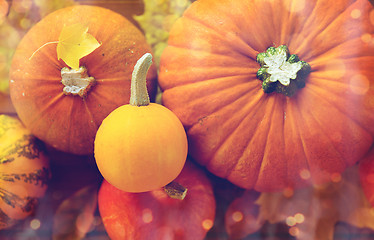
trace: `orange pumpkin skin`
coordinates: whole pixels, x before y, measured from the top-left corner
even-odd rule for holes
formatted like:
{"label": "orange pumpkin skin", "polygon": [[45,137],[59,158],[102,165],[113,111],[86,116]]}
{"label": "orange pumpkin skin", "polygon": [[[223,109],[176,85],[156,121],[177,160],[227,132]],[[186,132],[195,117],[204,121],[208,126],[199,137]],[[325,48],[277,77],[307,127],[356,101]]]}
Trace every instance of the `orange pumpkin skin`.
{"label": "orange pumpkin skin", "polygon": [[11,227],[16,223],[33,213],[37,205],[40,198],[44,196],[50,177],[49,161],[39,140],[32,136],[30,132],[26,129],[18,119],[5,115],[0,115],[0,230]]}
{"label": "orange pumpkin skin", "polygon": [[187,195],[183,200],[170,198],[163,189],[142,193],[130,193],[122,191],[114,187],[104,180],[100,189],[98,197],[98,204],[101,217],[106,230],[109,236],[113,240],[120,239],[149,240],[173,239],[196,240],[203,239],[214,221],[216,204],[211,184],[209,180],[201,169],[198,168],[189,161],[187,161],[184,169],[175,181],[187,188]]}
{"label": "orange pumpkin skin", "polygon": [[[159,80],[163,93],[163,104],[177,115],[187,130],[190,155],[216,175],[227,179],[240,187],[262,191],[273,191],[329,181],[332,173],[339,173],[362,157],[368,150],[373,141],[374,125],[373,69],[374,59],[374,46],[370,40],[374,30],[373,23],[370,19],[372,7],[368,1],[362,0],[355,1],[341,0],[332,2],[327,0],[316,1],[278,0],[259,1],[249,0],[238,1],[232,0],[217,1],[203,0],[194,3],[176,23],[170,33],[168,45],[161,58]],[[262,81],[255,77],[260,66],[256,61],[256,56],[271,46],[277,47],[286,44],[291,54],[297,54],[301,60],[308,62],[311,68],[304,87],[291,97],[276,93],[265,93],[261,88]]]}
{"label": "orange pumpkin skin", "polygon": [[186,133],[178,118],[169,110],[159,104],[151,103],[146,106],[133,106],[129,104],[119,107],[112,112],[104,119],[97,132],[94,144],[94,154],[98,168],[103,177],[111,184],[124,191],[131,192],[144,192],[160,188],[171,182],[180,174],[186,161],[188,149]]}
{"label": "orange pumpkin skin", "polygon": [[[136,61],[146,52],[150,52],[151,50],[142,33],[124,17],[112,11],[100,7],[90,6],[74,6],[55,11],[36,24],[25,36],[20,43],[14,55],[10,72],[10,95],[17,113],[24,124],[30,129],[33,134],[48,144],[59,150],[76,154],[88,154],[93,152],[93,143],[96,132],[103,119],[113,110],[129,102],[131,74]],[[64,86],[61,82],[61,69],[67,65],[61,60],[57,60],[56,45],[52,44],[45,46],[30,59],[33,53],[45,43],[58,40],[62,27],[71,25],[78,23],[88,27],[88,32],[96,38],[101,44],[95,51],[80,60],[80,66],[87,67],[88,75],[96,78],[96,83],[88,92],[85,98],[75,95],[64,95],[63,90]],[[148,89],[151,99],[156,95],[156,69],[153,65],[149,71],[147,77]]]}

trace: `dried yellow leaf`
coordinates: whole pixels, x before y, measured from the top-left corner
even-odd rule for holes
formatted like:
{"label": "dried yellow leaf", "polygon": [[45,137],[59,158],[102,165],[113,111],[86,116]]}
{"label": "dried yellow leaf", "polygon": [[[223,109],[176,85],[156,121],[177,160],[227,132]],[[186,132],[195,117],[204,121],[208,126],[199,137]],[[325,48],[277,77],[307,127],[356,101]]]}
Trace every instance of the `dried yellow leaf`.
{"label": "dried yellow leaf", "polygon": [[79,69],[79,60],[84,57],[93,52],[97,48],[101,45],[92,35],[88,33],[88,28],[78,23],[73,25],[68,26],[64,26],[60,34],[58,41],[57,49],[57,53],[58,59],[62,59],[68,66],[74,69]]}

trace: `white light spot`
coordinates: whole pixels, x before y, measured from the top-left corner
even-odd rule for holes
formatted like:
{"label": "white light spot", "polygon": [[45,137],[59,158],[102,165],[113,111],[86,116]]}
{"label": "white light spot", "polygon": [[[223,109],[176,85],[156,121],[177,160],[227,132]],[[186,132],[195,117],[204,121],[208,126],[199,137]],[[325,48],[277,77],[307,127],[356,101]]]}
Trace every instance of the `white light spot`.
{"label": "white light spot", "polygon": [[363,95],[369,90],[370,86],[370,82],[368,78],[364,75],[360,74],[355,74],[351,79],[349,83],[349,86],[352,92],[356,94]]}
{"label": "white light spot", "polygon": [[202,224],[203,228],[207,231],[213,227],[213,221],[211,219],[207,219],[203,221]]}
{"label": "white light spot", "polygon": [[244,217],[242,212],[238,211],[235,211],[234,213],[233,211],[232,218],[235,222],[239,222],[242,221]]}
{"label": "white light spot", "polygon": [[361,17],[361,11],[358,9],[354,9],[353,11],[352,9],[351,16],[353,19],[357,19]]}
{"label": "white light spot", "polygon": [[40,220],[36,219],[33,219],[32,221],[31,219],[30,226],[33,230],[36,230],[40,228],[41,224]]}
{"label": "white light spot", "polygon": [[153,220],[153,214],[151,209],[147,208],[143,210],[142,215],[142,219],[144,223],[151,223]]}

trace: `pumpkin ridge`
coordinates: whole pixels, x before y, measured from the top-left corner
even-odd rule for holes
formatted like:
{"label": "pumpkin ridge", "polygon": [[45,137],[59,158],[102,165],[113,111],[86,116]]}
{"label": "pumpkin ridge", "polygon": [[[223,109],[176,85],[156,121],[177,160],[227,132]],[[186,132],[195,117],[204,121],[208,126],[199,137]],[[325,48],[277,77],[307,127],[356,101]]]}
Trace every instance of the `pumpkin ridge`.
{"label": "pumpkin ridge", "polygon": [[[344,14],[349,14],[348,12],[353,5],[359,1],[356,1],[347,6],[340,11],[335,14],[335,17],[331,17],[330,21],[326,23],[321,27],[316,29],[311,33],[306,36],[305,37],[303,42],[302,40],[302,44],[298,46],[297,52],[301,49],[308,49],[308,46],[310,46],[312,42],[319,38],[319,36],[323,35],[329,32],[335,32],[337,28],[340,32],[342,27],[339,23],[340,19],[343,18],[346,23],[347,18],[348,19],[352,19],[349,17],[344,17]],[[345,36],[349,35],[350,40],[352,38],[352,34],[346,33],[345,33],[343,38],[340,39],[340,43],[329,44],[329,46],[328,50],[346,42],[347,37]],[[317,58],[320,54],[324,54],[326,51],[326,49],[322,49],[324,50],[312,56],[309,57],[312,58]],[[304,28],[300,31],[303,32],[307,32]],[[304,24],[304,27],[307,27],[307,24]],[[315,19],[318,19],[317,15]],[[333,35],[337,35],[336,33]],[[338,39],[334,39],[335,41]],[[361,31],[358,32],[361,33]],[[318,8],[317,6],[316,9]]]}
{"label": "pumpkin ridge", "polygon": [[[297,159],[298,162],[302,161],[304,163],[303,166],[305,166],[305,170],[307,170],[311,172],[310,164],[307,157],[306,150],[306,145],[305,140],[302,135],[301,132],[302,127],[300,125],[297,120],[298,119],[302,119],[300,115],[302,107],[298,105],[298,101],[293,101],[291,102],[288,98],[287,100],[287,104],[286,111],[288,106],[289,107],[289,111],[287,111],[287,116],[284,124],[286,124],[286,121],[292,121],[289,125],[293,127],[295,133],[296,133],[297,137],[292,138],[292,140],[296,140],[298,142],[298,146],[302,146],[302,151],[300,151],[302,158]],[[287,142],[285,142],[285,152],[287,156],[290,152],[289,148],[294,148],[295,144],[294,144],[288,148],[287,147]],[[288,179],[292,179],[292,177],[287,175]],[[293,109],[294,111],[290,110]],[[287,167],[289,168],[288,164]]]}
{"label": "pumpkin ridge", "polygon": [[[220,115],[219,112],[222,111],[227,110],[225,109],[229,108],[234,104],[238,102],[240,103],[242,99],[243,101],[249,97],[247,96],[258,89],[255,88],[251,89],[250,89],[244,94],[237,97],[239,98],[231,99],[226,105],[218,107],[214,110],[208,113],[203,113],[204,117],[202,118],[198,118],[195,122],[190,125],[194,126],[192,125],[197,125],[202,123],[203,118],[214,117],[214,116],[211,115]],[[247,117],[248,116],[247,114],[243,114],[243,119]],[[222,90],[228,91],[226,87]],[[258,102],[257,101],[254,97],[253,101],[254,101]],[[261,106],[259,105],[256,107],[258,108]],[[243,83],[243,84],[248,85],[247,83]],[[239,126],[235,127],[236,128]]]}
{"label": "pumpkin ridge", "polygon": [[[207,81],[211,81],[213,82],[217,79],[235,77],[235,76],[240,77],[248,76],[248,80],[249,79],[257,80],[255,76],[255,75],[257,71],[255,68],[249,67],[241,67],[236,69],[244,69],[249,72],[243,72],[233,71],[229,73],[225,74],[220,73],[216,72],[214,76],[209,76],[209,78],[205,78],[202,82],[202,76],[193,76],[186,80],[186,79],[178,80],[174,82],[172,86],[167,86],[167,90],[172,89],[176,87],[188,85],[197,83],[198,84],[203,84],[207,82]],[[200,73],[201,72],[205,72],[203,70],[208,67],[206,66],[204,67],[194,67],[194,69],[198,69]],[[161,79],[160,84],[160,88],[165,89],[166,88],[164,84]],[[223,67],[217,66],[217,68],[224,69]],[[180,71],[180,75],[184,74],[184,72]],[[186,75],[189,72],[185,72]],[[254,77],[250,76],[254,75]]]}
{"label": "pumpkin ridge", "polygon": [[[344,155],[342,155],[341,151],[338,150],[333,142],[333,141],[330,134],[327,134],[327,131],[324,131],[323,124],[313,111],[308,111],[310,117],[307,118],[309,119],[313,119],[313,121],[320,127],[317,129],[322,129],[322,134],[323,134],[327,137],[325,138],[330,140],[330,144],[335,151],[340,157],[339,159],[341,163],[345,164],[343,165],[348,165],[347,164],[344,159],[345,159]],[[333,108],[338,109],[337,106],[326,100],[328,99],[324,98],[322,97],[324,96],[319,95],[317,91],[315,91],[311,88],[309,88],[310,92],[315,95],[317,99],[320,99],[320,101],[324,101],[329,104],[333,106]],[[341,112],[343,116],[345,114]],[[345,120],[348,121],[348,120],[349,119]],[[347,166],[343,167],[345,168]]]}
{"label": "pumpkin ridge", "polygon": [[[37,112],[35,112],[32,119],[28,120],[29,124],[30,122],[29,129],[33,129],[35,128],[37,123],[41,121],[42,118],[43,120],[43,115],[47,113],[47,112],[51,107],[52,109],[54,104],[55,105],[60,98],[64,96],[62,92],[60,93],[51,99],[48,103],[49,104],[45,104],[45,107],[44,107]],[[49,127],[48,129],[50,129]]]}
{"label": "pumpkin ridge", "polygon": [[[185,55],[190,55],[195,53],[193,52],[204,53],[205,53],[209,55],[209,57],[213,56],[225,58],[228,58],[228,60],[237,59],[239,55],[243,60],[248,60],[248,59],[252,60],[256,63],[256,56],[247,55],[241,54],[235,49],[232,49],[234,55],[230,55],[229,56],[227,52],[214,52],[210,49],[203,49],[195,48],[191,47],[190,49],[186,49],[185,47],[176,45],[176,44],[171,43],[167,45],[169,46],[167,47],[174,48],[175,48],[174,51],[182,51],[188,53]],[[224,65],[219,68],[224,67],[228,68],[231,67],[232,69],[232,66]],[[235,61],[232,61],[234,66],[236,66]],[[230,61],[225,60],[228,62]],[[237,54],[234,53],[239,53]]]}
{"label": "pumpkin ridge", "polygon": [[[345,51],[345,54],[351,54],[349,55],[337,56],[338,61],[339,60],[344,60],[344,61],[352,59],[359,59],[363,57],[364,57],[362,53],[361,55],[362,50],[361,52],[360,50],[360,56],[357,56],[357,51],[353,51],[351,47],[357,45],[356,41],[362,41],[361,36],[357,36],[357,37],[344,41],[341,43],[332,45],[323,52],[317,55],[309,56],[313,60],[308,61],[312,67],[312,65],[323,65],[327,64],[323,62],[329,62],[329,59],[331,62],[331,57],[328,55],[334,55],[335,51],[339,53],[339,48],[342,48],[351,49],[350,51]],[[371,57],[373,56],[369,53],[365,56],[369,56]],[[313,71],[313,66],[312,68],[312,73]],[[365,50],[364,53],[366,52]]]}
{"label": "pumpkin ridge", "polygon": [[307,141],[304,135],[305,133],[302,129],[304,128],[305,124],[303,121],[304,125],[304,127],[302,123],[297,119],[304,119],[302,113],[303,107],[299,105],[301,105],[300,101],[296,101],[292,103],[294,103],[297,110],[291,112],[296,115],[298,115],[292,119],[294,119],[293,123],[296,129],[295,131],[297,132],[298,140],[301,144],[302,148],[302,154],[304,157],[304,162],[307,168],[306,168],[311,174],[312,172],[312,166],[313,162],[309,162],[314,160],[310,158],[307,153],[308,151],[308,146]]}
{"label": "pumpkin ridge", "polygon": [[[100,125],[102,123],[99,123],[95,122],[95,118],[93,117],[93,113],[91,112],[89,107],[88,106],[86,101],[84,101],[84,105],[87,115],[88,116],[89,116],[88,120],[87,118],[88,122],[91,122],[95,124],[96,130]],[[90,97],[92,97],[91,95]]]}
{"label": "pumpkin ridge", "polygon": [[[272,98],[268,98],[272,101],[270,110],[269,104],[269,100],[267,104],[266,104],[269,115],[268,126],[267,131],[262,133],[266,136],[266,138],[263,151],[263,155],[258,173],[256,181],[253,186],[261,186],[263,181],[265,180],[266,181],[268,177],[267,176],[267,171],[263,170],[267,168],[268,164],[270,164],[275,160],[266,157],[265,159],[265,156],[272,152],[271,146],[268,143],[272,142],[270,140],[273,136],[272,132],[275,130],[272,130],[274,126],[272,123],[277,120],[275,114],[276,116],[276,111],[281,111],[276,108],[283,105],[278,101],[284,97],[278,94]],[[286,171],[285,176],[287,176],[287,164],[282,164],[286,166],[284,169]],[[285,184],[281,183],[282,187],[286,184],[287,187],[287,180],[289,179],[285,179],[286,183]],[[285,159],[281,159],[282,163],[285,163]],[[282,118],[283,125],[284,125],[284,118]],[[284,149],[284,142],[283,143],[283,147],[282,149]],[[262,174],[264,174],[264,176],[262,179]],[[282,131],[283,137],[284,140],[284,135]],[[269,161],[265,161],[266,158]],[[281,148],[281,146],[277,146],[275,147],[280,147]],[[285,156],[284,150],[283,151],[283,152]]]}
{"label": "pumpkin ridge", "polygon": [[[117,105],[113,99],[108,95],[102,94],[105,91],[92,91],[91,93],[90,91],[90,96],[88,97],[93,98],[100,99],[107,104],[109,104],[115,106]],[[104,83],[99,81],[97,85],[102,85]],[[87,104],[85,103],[85,106],[88,107]],[[98,102],[100,101],[96,101],[94,102]],[[96,86],[98,87],[100,86]]]}
{"label": "pumpkin ridge", "polygon": [[[336,150],[336,149],[332,143],[328,133],[320,128],[315,128],[315,124],[316,125],[320,126],[319,122],[318,122],[310,111],[300,110],[300,114],[301,118],[299,119],[304,119],[309,121],[304,121],[305,125],[304,129],[318,129],[318,133],[320,144],[320,146],[323,140],[328,140],[329,148],[333,147],[336,153],[333,157],[335,163],[333,167],[338,170],[334,172],[340,172],[345,168],[337,164],[341,162],[344,166],[348,165],[340,158],[337,158],[336,155],[340,155],[340,152]],[[326,173],[331,175],[331,167],[324,166],[327,161],[331,160],[331,157],[325,156],[326,162],[316,161],[316,155],[312,154],[317,152],[316,151],[308,151],[308,147],[307,143],[311,141],[306,141],[302,134],[300,134],[300,137],[303,141],[304,150],[307,157],[308,165],[309,165],[311,174],[316,179],[311,178],[318,184],[322,179],[326,178]],[[310,133],[304,131],[300,132],[306,135],[310,135]],[[327,148],[327,146],[323,145],[324,148]],[[319,99],[318,95],[315,99]],[[307,153],[313,153],[310,155]],[[323,173],[321,169],[325,171]],[[310,92],[313,94],[311,90]],[[324,136],[324,138],[321,137]]]}
{"label": "pumpkin ridge", "polygon": [[[226,100],[225,99],[225,103],[215,108],[215,110],[208,112],[203,113],[204,117],[208,117],[217,113],[221,110],[240,100],[244,98],[248,98],[248,94],[252,92],[258,90],[254,88],[247,88],[248,83],[243,83],[239,84],[234,87],[220,89],[219,91],[211,92],[210,94],[206,95],[203,96],[202,99],[206,97],[209,99],[210,96],[214,95],[218,96],[215,98],[219,98],[222,95],[226,95],[223,93],[226,93],[234,89],[240,88],[243,92],[244,87],[247,87],[244,89],[247,89],[246,93],[241,95],[237,94],[236,96],[232,96]],[[189,106],[193,105],[197,105],[197,103],[195,103],[196,98],[193,98],[188,104]],[[202,118],[198,118],[192,125],[193,125],[201,123]]]}
{"label": "pumpkin ridge", "polygon": [[[234,167],[230,168],[231,172],[227,175],[227,179],[233,179],[238,178],[234,176],[238,173],[233,171],[236,170],[236,167],[248,161],[244,154],[247,153],[249,148],[252,147],[252,142],[256,140],[258,138],[254,137],[252,137],[247,139],[247,143],[244,145],[246,145],[243,149],[241,155],[238,157]],[[259,93],[255,96],[258,96],[258,99],[257,104],[253,104],[254,108],[251,108],[251,110],[246,110],[256,113],[260,112],[258,111],[253,109],[259,109],[261,106],[266,105],[269,100],[269,98],[265,98],[264,99],[263,94],[260,90]],[[262,160],[264,155],[264,151],[260,151],[263,155],[257,159],[260,160],[255,162],[257,167],[252,169],[258,170],[261,168]],[[246,120],[251,123],[251,118],[253,118],[253,115],[246,114],[245,119],[244,117],[243,122],[239,123],[244,125],[248,122],[244,121]],[[252,134],[254,136],[256,136],[261,133],[258,132],[264,128],[254,128]],[[252,175],[254,179],[258,179],[258,174],[255,176]],[[255,186],[255,182],[251,182],[251,187]],[[262,113],[260,118],[263,118],[266,113]],[[238,126],[235,130],[235,131],[239,131],[239,127]],[[266,140],[263,145],[266,146]],[[257,173],[259,172],[257,171],[253,171]]]}
{"label": "pumpkin ridge", "polygon": [[[240,127],[247,124],[247,122],[251,122],[248,119],[252,118],[252,116],[246,113],[251,112],[258,112],[260,111],[256,111],[261,107],[262,104],[260,102],[265,100],[266,98],[261,97],[261,93],[258,98],[252,100],[252,102],[256,102],[257,103],[249,104],[249,103],[246,105],[247,109],[243,109],[243,117],[239,120],[237,120],[238,124],[234,127],[232,127],[232,131],[229,131],[229,134],[226,135],[220,143],[220,145],[217,145],[214,151],[215,152],[212,157],[212,159],[216,159],[217,155],[220,153],[220,149],[229,141],[231,136],[233,136],[239,132]],[[241,152],[241,156],[239,158],[238,156],[238,161],[234,161],[234,162],[230,167],[228,162],[225,166],[226,174],[221,176],[227,177],[230,176],[232,171],[236,168],[250,144],[249,143],[254,139],[250,137],[247,141],[246,145]],[[255,133],[260,129],[256,128],[255,127],[253,134],[253,135],[257,134]],[[243,98],[247,98],[247,96],[243,94]],[[232,106],[232,104],[228,104],[227,106]]]}
{"label": "pumpkin ridge", "polygon": [[[371,130],[364,126],[364,124],[362,124],[355,118],[353,113],[349,115],[349,111],[345,111],[343,110],[347,108],[342,109],[340,105],[332,104],[334,103],[327,98],[323,98],[317,94],[319,92],[312,88],[310,88],[310,92],[325,101],[329,104],[331,105],[344,116],[345,116],[353,123],[359,128],[363,130],[363,132],[367,132],[371,135],[373,134]],[[319,88],[323,91],[327,91],[327,90],[323,88]],[[344,97],[338,94],[335,94],[337,96],[342,97]],[[327,93],[331,94],[333,93],[329,92]]]}
{"label": "pumpkin ridge", "polygon": [[[227,32],[223,31],[222,31],[207,24],[200,20],[189,15],[185,14],[184,17],[183,21],[186,19],[192,21],[201,25],[205,27],[205,28],[214,32],[221,37],[220,39],[228,46],[230,46],[233,51],[234,52],[239,54],[243,56],[244,57],[253,59],[254,61],[256,60],[255,56],[256,55],[252,56],[248,53],[254,52],[258,52],[258,51],[254,49],[242,38],[238,35],[232,34],[231,33],[229,41],[227,38]],[[179,46],[172,43],[174,42],[170,41],[169,40],[168,45],[168,46],[172,46],[177,47]],[[247,52],[244,52],[243,49],[247,49]],[[238,46],[240,42],[240,47],[236,47]],[[193,48],[188,49],[192,51]],[[235,41],[235,44],[233,44],[233,41]],[[189,25],[188,23],[187,26]]]}
{"label": "pumpkin ridge", "polygon": [[[327,102],[344,115],[347,116],[359,126],[363,129],[368,132],[372,132],[371,130],[366,128],[361,124],[354,118],[353,114],[349,114],[349,111],[343,111],[343,110],[340,106],[335,104],[327,98],[322,98],[322,96],[318,96],[317,92],[312,86],[314,86],[324,92],[329,93],[327,94],[332,94],[343,99],[343,101],[345,100],[344,95],[343,95],[326,90],[326,88],[323,88],[317,85],[313,84],[313,85],[309,87],[309,90],[313,93],[320,98],[325,100]],[[340,81],[341,82],[332,83],[335,85],[340,84],[348,87],[349,89],[349,83],[343,83]],[[322,79],[320,80],[326,80],[324,79],[320,78]]]}

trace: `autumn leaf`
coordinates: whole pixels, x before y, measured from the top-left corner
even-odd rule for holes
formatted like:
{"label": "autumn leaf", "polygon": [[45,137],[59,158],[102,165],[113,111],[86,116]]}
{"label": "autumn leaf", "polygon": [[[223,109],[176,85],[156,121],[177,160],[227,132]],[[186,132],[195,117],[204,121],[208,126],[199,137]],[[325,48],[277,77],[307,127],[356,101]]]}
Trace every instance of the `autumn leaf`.
{"label": "autumn leaf", "polygon": [[89,232],[91,227],[94,222],[94,214],[97,207],[97,184],[93,184],[85,187],[81,189],[65,200],[61,203],[56,212],[54,217],[53,232],[53,240],[68,239],[76,240],[84,238],[87,233]]}
{"label": "autumn leaf", "polygon": [[364,194],[359,180],[358,167],[354,166],[347,169],[341,176],[336,178],[334,182],[328,184],[317,186],[316,185],[291,192],[286,193],[262,193],[255,203],[260,206],[259,221],[267,221],[271,223],[284,223],[290,227],[290,234],[299,239],[333,239],[335,226],[337,222],[344,222],[356,227],[374,229],[374,212],[372,207]]}
{"label": "autumn leaf", "polygon": [[68,66],[74,69],[79,69],[79,60],[85,56],[86,56],[92,52],[101,45],[92,35],[88,33],[88,28],[78,23],[73,25],[65,26],[62,29],[58,41],[57,49],[57,53],[58,59],[62,59]]}

